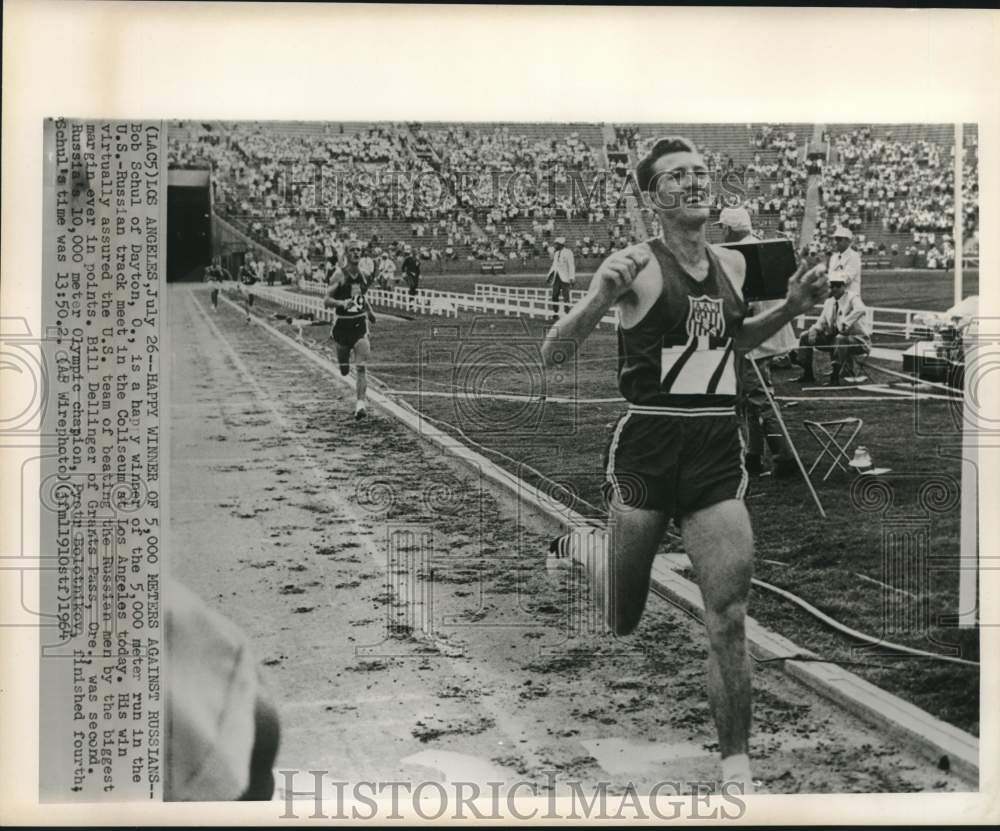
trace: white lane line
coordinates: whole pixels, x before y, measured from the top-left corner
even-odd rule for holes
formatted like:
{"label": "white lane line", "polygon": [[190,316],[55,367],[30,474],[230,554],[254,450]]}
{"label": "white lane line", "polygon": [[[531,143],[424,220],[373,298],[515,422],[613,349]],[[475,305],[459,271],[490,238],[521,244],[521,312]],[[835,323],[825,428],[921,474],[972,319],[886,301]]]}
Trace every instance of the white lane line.
{"label": "white lane line", "polygon": [[618,404],[623,406],[628,403],[620,397],[608,398],[578,398],[505,393],[465,392],[451,392],[420,390],[403,390],[388,388],[382,391],[388,395],[432,397],[446,397],[479,400],[485,399],[548,403],[583,404],[609,403]]}
{"label": "white lane line", "polygon": [[937,400],[960,400],[960,399],[934,395],[923,394],[916,396],[908,394],[904,397],[894,395],[875,396],[774,396],[777,401],[794,401],[798,402],[819,401],[846,403],[864,401],[889,401],[903,403],[913,399],[922,400],[932,399]]}

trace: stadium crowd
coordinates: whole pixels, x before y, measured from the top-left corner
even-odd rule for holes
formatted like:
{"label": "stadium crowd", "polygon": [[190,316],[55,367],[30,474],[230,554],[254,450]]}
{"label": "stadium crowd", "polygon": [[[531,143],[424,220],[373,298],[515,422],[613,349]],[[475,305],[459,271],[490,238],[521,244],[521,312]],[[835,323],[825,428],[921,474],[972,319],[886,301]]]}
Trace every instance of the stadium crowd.
{"label": "stadium crowd", "polygon": [[[198,125],[171,137],[168,154],[173,167],[210,167],[214,203],[219,213],[304,274],[329,273],[348,240],[361,239],[377,263],[384,256],[400,260],[408,244],[422,261],[498,261],[522,263],[553,256],[553,238],[562,234],[580,259],[599,258],[657,231],[654,218],[623,199],[635,152],[646,140],[639,125],[619,125],[603,148],[572,128],[528,135],[504,125],[484,129],[465,125],[314,125],[294,130],[263,124]],[[734,189],[758,228],[797,239],[806,210],[806,185],[812,172],[822,174],[814,248],[830,248],[832,229],[842,225],[854,231],[854,247],[865,255],[919,257],[931,267],[948,267],[954,259],[952,232],[952,160],[949,146],[928,140],[896,141],[890,130],[878,135],[869,127],[824,136],[832,145],[829,160],[805,159],[796,131],[767,125],[747,125],[748,145],[731,153],[709,148],[702,153],[713,179],[712,211],[731,206]],[[965,157],[965,224],[969,233],[979,225],[975,151]]]}
{"label": "stadium crowd", "polygon": [[[329,124],[321,131],[289,134],[260,125],[228,125],[224,131],[205,131],[184,141],[171,141],[170,158],[175,167],[206,163],[212,168],[213,195],[218,211],[276,252],[292,261],[327,259],[336,242],[352,237],[348,226],[370,226],[374,219],[405,223],[421,259],[521,259],[550,256],[557,223],[587,221],[588,229],[578,242],[598,256],[635,238],[630,217],[600,190],[600,198],[584,200],[602,176],[613,182],[612,172],[598,167],[595,151],[576,134],[540,140],[513,133],[508,126],[487,131],[455,126],[437,129],[384,125],[344,134]],[[381,245],[376,233],[363,240],[375,250]]]}
{"label": "stadium crowd", "polygon": [[[954,159],[952,147],[926,140],[902,141],[894,139],[892,130],[879,137],[868,126],[833,136],[833,161],[824,167],[816,241],[822,244],[833,227],[843,225],[856,232],[856,245],[863,253],[888,255],[903,254],[909,257],[922,257],[930,268],[947,267],[954,261],[953,227],[954,223]],[[978,226],[977,140],[974,135],[968,145],[963,164],[963,227],[965,236],[971,236]],[[895,236],[905,234],[908,242],[904,248]]]}

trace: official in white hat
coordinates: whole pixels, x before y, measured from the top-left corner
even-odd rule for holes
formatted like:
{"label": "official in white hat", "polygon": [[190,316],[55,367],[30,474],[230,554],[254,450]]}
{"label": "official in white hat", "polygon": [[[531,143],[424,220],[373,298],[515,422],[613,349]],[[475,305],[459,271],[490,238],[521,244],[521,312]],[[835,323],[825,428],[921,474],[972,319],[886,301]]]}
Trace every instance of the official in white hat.
{"label": "official in white hat", "polygon": [[571,305],[570,294],[571,289],[575,282],[575,260],[572,250],[565,246],[566,241],[564,236],[557,236],[553,241],[554,249],[553,260],[547,276],[546,283],[552,282],[551,300],[552,304],[552,321],[558,320],[559,299],[563,300],[564,313],[568,313]]}
{"label": "official in white hat", "polygon": [[715,225],[723,226],[724,242],[731,242],[752,241],[756,238],[752,234],[752,224],[750,215],[745,207],[726,207],[721,210],[719,219]]}
{"label": "official in white hat", "polygon": [[866,308],[860,297],[846,286],[844,277],[837,273],[830,273],[828,280],[831,294],[825,302],[821,314],[814,324],[802,334],[797,357],[804,374],[796,380],[800,383],[816,383],[813,367],[814,349],[819,348],[830,353],[831,361],[831,374],[827,383],[832,386],[839,386],[852,364],[852,357],[870,354],[872,327]]}
{"label": "official in white hat", "polygon": [[844,226],[838,226],[833,234],[835,250],[831,256],[828,265],[828,274],[831,282],[835,276],[843,278],[847,289],[860,297],[861,292],[861,275],[862,263],[860,254],[850,246],[854,235],[851,230]]}

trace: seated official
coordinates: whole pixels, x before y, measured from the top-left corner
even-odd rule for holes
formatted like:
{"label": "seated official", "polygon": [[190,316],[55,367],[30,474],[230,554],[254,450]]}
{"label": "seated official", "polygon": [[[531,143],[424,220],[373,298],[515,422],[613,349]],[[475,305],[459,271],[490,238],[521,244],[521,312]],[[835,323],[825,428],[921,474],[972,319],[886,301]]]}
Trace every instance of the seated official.
{"label": "seated official", "polygon": [[798,364],[804,369],[798,383],[811,383],[816,381],[813,369],[814,348],[826,349],[831,352],[832,370],[828,383],[832,386],[840,385],[844,367],[853,355],[870,353],[871,323],[865,306],[858,295],[848,290],[843,277],[831,274],[829,281],[831,296],[826,300],[819,319],[801,335],[797,352]]}

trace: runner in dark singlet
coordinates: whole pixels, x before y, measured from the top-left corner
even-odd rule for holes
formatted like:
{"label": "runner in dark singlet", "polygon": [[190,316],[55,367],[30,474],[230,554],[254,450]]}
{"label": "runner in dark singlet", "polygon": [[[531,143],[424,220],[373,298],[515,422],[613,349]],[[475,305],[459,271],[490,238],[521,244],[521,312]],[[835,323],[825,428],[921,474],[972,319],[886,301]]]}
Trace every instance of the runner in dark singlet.
{"label": "runner in dark singlet", "polygon": [[358,268],[363,246],[357,241],[351,241],[346,248],[346,264],[334,272],[324,303],[325,307],[335,309],[335,319],[331,331],[331,337],[336,345],[338,362],[343,376],[349,375],[352,352],[355,360],[356,394],[355,418],[360,419],[367,415],[366,396],[367,387],[366,366],[371,350],[368,334],[370,324],[374,324],[375,318],[366,298],[368,284]]}
{"label": "runner in dark singlet", "polygon": [[[628,506],[660,510],[672,518],[725,499],[742,499],[747,484],[742,461],[742,448],[735,413],[737,389],[733,335],[745,316],[745,306],[732,281],[741,279],[738,264],[725,252],[726,266],[714,250],[706,247],[707,271],[700,283],[683,269],[661,239],[654,239],[645,244],[651,256],[650,271],[659,271],[663,288],[646,314],[632,327],[619,326],[619,389],[631,406],[617,424],[607,452],[605,496],[616,496]],[[625,495],[638,484],[642,494]]]}
{"label": "runner in dark singlet", "polygon": [[740,253],[707,244],[704,236],[710,201],[708,170],[691,142],[674,136],[658,141],[637,167],[636,180],[660,218],[663,236],[614,253],[594,273],[587,296],[551,330],[542,350],[546,366],[555,366],[557,357],[576,349],[612,307],[618,307],[619,388],[630,407],[616,424],[607,450],[605,492],[609,506],[608,529],[576,529],[551,543],[551,558],[566,558],[587,567],[609,627],[617,635],[629,634],[638,625],[646,602],[653,559],[671,518],[677,520],[704,599],[708,646],[708,693],[719,737],[723,779],[752,790],[748,750],[751,709],[749,664],[745,640],[745,618],[752,566],[753,539],[748,515],[742,499],[747,480],[735,407],[737,396],[736,354],[748,351],[827,295],[826,279],[801,267],[790,280],[785,304],[749,319],[741,294],[746,265]]}
{"label": "runner in dark singlet", "polygon": [[205,279],[210,283],[211,291],[211,301],[214,311],[217,311],[221,284],[232,279],[230,274],[221,264],[221,258],[216,256],[211,264],[205,271]]}
{"label": "runner in dark singlet", "polygon": [[246,323],[250,324],[252,320],[252,316],[251,311],[254,305],[255,295],[251,287],[257,282],[257,267],[252,254],[248,254],[246,259],[241,267],[239,271],[239,278],[238,291],[242,299],[246,316]]}

